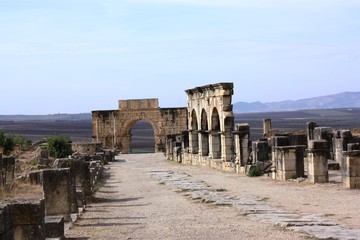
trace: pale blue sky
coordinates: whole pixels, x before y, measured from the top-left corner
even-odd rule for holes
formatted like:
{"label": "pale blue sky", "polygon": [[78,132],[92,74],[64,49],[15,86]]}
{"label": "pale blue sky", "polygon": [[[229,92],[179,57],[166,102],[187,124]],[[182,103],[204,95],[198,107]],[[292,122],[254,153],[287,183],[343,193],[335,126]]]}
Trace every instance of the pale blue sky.
{"label": "pale blue sky", "polygon": [[187,106],[185,89],[217,82],[234,82],[235,90],[233,101],[263,101],[293,100],[348,91],[360,91],[360,0],[164,0],[0,0],[0,75],[1,81],[0,114],[43,114],[88,112],[101,109],[117,109],[117,99],[150,98],[158,97],[161,107]]}

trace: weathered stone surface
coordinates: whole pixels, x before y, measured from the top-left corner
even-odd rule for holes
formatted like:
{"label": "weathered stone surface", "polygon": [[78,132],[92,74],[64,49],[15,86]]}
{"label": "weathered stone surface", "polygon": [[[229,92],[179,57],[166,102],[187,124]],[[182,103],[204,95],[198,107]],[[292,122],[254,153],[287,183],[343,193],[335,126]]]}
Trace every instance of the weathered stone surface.
{"label": "weathered stone surface", "polygon": [[232,110],[231,98],[233,94],[233,83],[218,83],[186,90],[188,98],[188,107],[187,112],[189,136],[189,155],[184,155],[184,158],[190,157],[191,160],[185,159],[184,163],[192,161],[193,166],[197,158],[195,155],[199,156],[197,163],[214,167],[218,167],[216,163],[215,159],[221,159],[221,164],[218,169],[226,170],[227,166],[226,162],[230,162],[234,160],[233,155],[232,140],[233,142],[232,133],[234,129],[234,116]]}
{"label": "weathered stone surface", "polygon": [[71,214],[71,199],[70,192],[71,188],[70,186],[71,182],[70,177],[70,168],[63,168],[61,169],[47,169],[43,171],[43,187],[45,202],[45,207],[46,215],[60,215],[64,216],[64,221],[71,221],[70,212]]}
{"label": "weathered stone surface", "polygon": [[153,178],[157,180],[162,184],[172,187],[178,192],[191,199],[196,202],[236,208],[241,210],[244,215],[248,215],[253,220],[281,226],[294,231],[304,232],[315,238],[322,239],[360,239],[360,230],[353,230],[331,221],[327,220],[324,216],[317,214],[312,214],[291,212],[278,207],[271,206],[267,204],[265,199],[252,195],[233,196],[231,197],[227,196],[225,189],[213,189],[204,182],[192,180],[190,175],[168,171],[158,171],[150,170],[149,172]]}
{"label": "weathered stone surface", "polygon": [[160,108],[158,104],[158,99],[137,99],[135,100],[119,100],[119,109],[110,111],[92,111],[92,118],[93,134],[95,142],[101,142],[103,146],[110,148],[119,148],[120,151],[124,153],[129,153],[131,150],[130,144],[131,138],[131,127],[136,121],[145,120],[152,125],[154,131],[155,143],[155,152],[165,152],[166,134],[180,134],[186,127],[187,112],[186,108]]}
{"label": "weathered stone surface", "polygon": [[273,164],[275,167],[276,174],[272,174],[275,179],[284,181],[293,178],[304,177],[304,154],[305,146],[287,146],[285,147],[273,147]]}
{"label": "weathered stone surface", "polygon": [[352,151],[344,152],[344,156],[342,166],[342,178],[343,186],[346,188],[355,188],[360,189],[360,151],[358,150],[354,150]]}
{"label": "weathered stone surface", "polygon": [[64,238],[64,220],[63,216],[46,216],[45,219],[45,232],[46,238]]}
{"label": "weathered stone surface", "polygon": [[11,221],[13,225],[42,225],[44,221],[45,211],[45,209],[44,200],[16,200],[18,201],[13,201],[8,205],[11,215]]}
{"label": "weathered stone surface", "polygon": [[45,232],[44,221],[45,213],[44,200],[16,200],[8,203],[9,215],[10,222],[12,230],[12,239],[28,239],[32,240],[45,239]]}

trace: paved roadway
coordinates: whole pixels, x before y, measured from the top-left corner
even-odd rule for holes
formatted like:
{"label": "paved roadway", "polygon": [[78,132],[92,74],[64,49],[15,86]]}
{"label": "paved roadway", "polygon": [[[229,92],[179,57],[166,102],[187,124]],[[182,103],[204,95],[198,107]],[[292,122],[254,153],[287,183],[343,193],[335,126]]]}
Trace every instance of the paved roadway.
{"label": "paved roadway", "polygon": [[94,203],[88,206],[82,216],[66,234],[67,239],[204,239],[309,239],[309,234],[320,238],[331,237],[345,239],[360,239],[360,224],[358,220],[359,206],[345,211],[334,206],[332,211],[328,205],[336,204],[337,199],[331,200],[327,194],[333,192],[346,195],[343,201],[359,200],[359,191],[342,190],[339,185],[324,185],[318,186],[293,182],[276,182],[266,177],[252,178],[243,175],[228,173],[210,169],[187,166],[165,160],[163,154],[135,154],[117,156],[117,161],[107,165],[104,174],[106,179],[105,183],[96,194]]}

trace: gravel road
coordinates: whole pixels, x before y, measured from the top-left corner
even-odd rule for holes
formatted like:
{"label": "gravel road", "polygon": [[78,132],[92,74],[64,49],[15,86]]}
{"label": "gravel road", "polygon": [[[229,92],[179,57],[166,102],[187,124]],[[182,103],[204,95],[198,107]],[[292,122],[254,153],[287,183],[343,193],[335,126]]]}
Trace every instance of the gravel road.
{"label": "gravel road", "polygon": [[218,239],[308,239],[315,238],[324,239],[328,238],[341,239],[360,239],[360,190],[344,190],[340,184],[311,184],[291,181],[281,182],[272,180],[266,176],[251,178],[244,175],[223,172],[211,169],[188,166],[166,161],[163,154],[134,154],[117,156],[116,161],[106,166],[104,173],[105,177],[105,183],[96,194],[94,203],[89,205],[74,226],[65,233],[67,239]]}

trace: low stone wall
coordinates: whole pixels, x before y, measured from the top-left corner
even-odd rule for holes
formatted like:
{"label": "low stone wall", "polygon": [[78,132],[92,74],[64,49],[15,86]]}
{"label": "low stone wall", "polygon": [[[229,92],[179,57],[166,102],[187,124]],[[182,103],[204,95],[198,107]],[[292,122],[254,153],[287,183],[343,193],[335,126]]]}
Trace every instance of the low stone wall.
{"label": "low stone wall", "polygon": [[[92,195],[101,176],[104,165],[115,159],[115,152],[110,150],[98,151],[91,156],[78,154],[68,158],[56,159],[53,163],[53,168],[47,168],[30,172],[27,177],[31,184],[42,185],[43,189],[44,199],[38,200],[21,200],[6,202],[0,204],[0,239],[19,239],[40,240],[48,238],[64,238],[64,222],[71,222],[72,218],[71,214],[78,213],[78,209],[86,207],[86,205],[92,202]],[[8,179],[15,180],[13,176],[15,172],[9,170],[14,169],[15,158],[4,158],[0,157],[0,168],[3,175],[1,179],[6,183]]]}
{"label": "low stone wall", "polygon": [[15,200],[17,201],[6,202],[0,205],[0,239],[12,239],[16,240],[25,239],[33,240],[37,239],[41,240],[46,238],[45,233],[45,211],[44,200]]}

